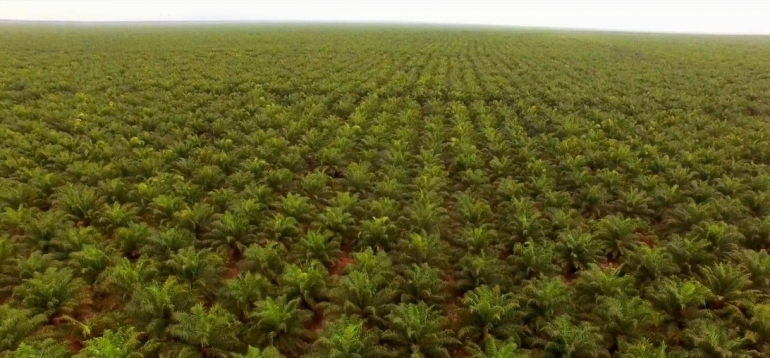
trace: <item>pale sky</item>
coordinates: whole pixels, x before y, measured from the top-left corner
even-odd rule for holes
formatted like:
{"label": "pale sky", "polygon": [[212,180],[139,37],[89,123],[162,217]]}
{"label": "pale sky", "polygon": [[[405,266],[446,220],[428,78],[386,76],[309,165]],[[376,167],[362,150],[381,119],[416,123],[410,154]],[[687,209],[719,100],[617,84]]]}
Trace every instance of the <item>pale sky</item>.
{"label": "pale sky", "polygon": [[731,34],[770,34],[770,0],[742,1],[576,1],[352,1],[180,1],[112,1],[106,0],[76,1],[16,1],[0,0],[0,19],[13,20],[109,21],[229,21],[236,20],[366,22],[415,22],[420,23],[500,25],[638,31]]}

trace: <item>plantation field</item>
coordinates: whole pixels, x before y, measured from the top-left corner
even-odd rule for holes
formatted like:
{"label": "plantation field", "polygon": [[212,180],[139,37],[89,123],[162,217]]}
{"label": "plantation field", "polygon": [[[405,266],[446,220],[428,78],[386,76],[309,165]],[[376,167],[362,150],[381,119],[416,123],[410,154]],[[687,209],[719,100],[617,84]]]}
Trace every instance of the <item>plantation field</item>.
{"label": "plantation field", "polygon": [[661,358],[770,356],[770,156],[770,38],[685,36],[434,27],[276,26],[2,26],[0,34],[0,357],[264,357],[334,357]]}

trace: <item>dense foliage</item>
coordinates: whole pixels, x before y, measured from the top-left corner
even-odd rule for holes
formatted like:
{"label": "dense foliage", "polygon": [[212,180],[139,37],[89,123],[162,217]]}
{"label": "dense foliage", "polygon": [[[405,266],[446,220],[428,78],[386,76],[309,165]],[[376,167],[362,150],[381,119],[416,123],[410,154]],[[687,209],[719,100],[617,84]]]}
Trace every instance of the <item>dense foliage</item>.
{"label": "dense foliage", "polygon": [[430,357],[758,357],[770,354],[770,59],[768,39],[534,32],[468,29],[219,27],[0,28],[0,357]]}

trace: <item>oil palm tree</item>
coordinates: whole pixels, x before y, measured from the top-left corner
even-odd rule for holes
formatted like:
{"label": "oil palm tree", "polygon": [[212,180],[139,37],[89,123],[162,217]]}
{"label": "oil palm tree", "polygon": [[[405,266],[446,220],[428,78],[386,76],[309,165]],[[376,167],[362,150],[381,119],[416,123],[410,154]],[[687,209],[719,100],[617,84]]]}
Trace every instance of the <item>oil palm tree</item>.
{"label": "oil palm tree", "polygon": [[601,346],[602,336],[599,332],[598,328],[589,324],[574,324],[569,317],[565,315],[561,315],[551,322],[548,323],[542,330],[545,337],[542,343],[544,350],[555,356],[568,358],[589,357],[610,357],[609,352]]}
{"label": "oil palm tree", "polygon": [[[489,338],[506,341],[517,341],[522,330],[522,311],[513,293],[502,293],[500,286],[491,287],[484,285],[465,293],[459,313],[463,323],[463,327],[459,332],[460,338],[476,344],[485,344]],[[485,349],[491,348],[485,346]]]}
{"label": "oil palm tree", "polygon": [[760,295],[759,291],[753,288],[753,284],[748,273],[733,264],[727,263],[718,263],[718,264],[701,268],[700,281],[712,294],[707,302],[711,308],[720,313],[742,316],[744,311],[756,301]]}
{"label": "oil palm tree", "polygon": [[181,341],[184,345],[184,349],[196,352],[203,357],[229,357],[231,353],[241,349],[242,344],[239,338],[241,325],[235,316],[217,304],[207,309],[199,302],[188,311],[177,311],[172,314],[173,323],[167,328],[169,335]]}
{"label": "oil palm tree", "polygon": [[319,301],[325,299],[327,283],[329,279],[329,274],[325,267],[318,261],[312,261],[300,266],[292,264],[285,266],[283,274],[279,277],[279,283],[283,293],[290,298],[300,298],[305,307],[311,310],[315,310],[318,305]]}
{"label": "oil palm tree", "polygon": [[400,298],[401,302],[415,303],[422,301],[432,304],[439,304],[445,301],[444,293],[448,287],[446,282],[442,277],[441,271],[426,264],[417,265],[413,264],[406,268],[402,275],[396,277],[394,284],[401,291]]}
{"label": "oil palm tree", "polygon": [[159,272],[156,264],[154,260],[143,258],[133,263],[125,257],[121,257],[116,260],[114,264],[108,267],[103,274],[103,279],[99,282],[97,287],[98,291],[112,295],[119,298],[123,302],[128,301],[133,293],[141,288],[145,284],[158,276]]}
{"label": "oil palm tree", "polygon": [[625,255],[621,270],[625,273],[631,274],[638,282],[651,282],[679,272],[679,268],[667,248],[663,246],[651,247],[647,245],[640,245]]}
{"label": "oil palm tree", "polygon": [[289,254],[284,244],[274,241],[269,241],[263,246],[256,244],[251,244],[245,251],[241,263],[241,270],[253,271],[259,273],[276,284],[278,281],[278,277],[282,274],[285,264],[285,259]]}
{"label": "oil palm tree", "polygon": [[97,279],[111,264],[113,260],[113,255],[108,251],[94,245],[87,245],[80,250],[72,253],[69,256],[69,263],[72,268],[82,276],[89,284],[93,284]]}
{"label": "oil palm tree", "polygon": [[707,317],[708,313],[702,310],[712,295],[711,291],[701,283],[692,279],[688,280],[670,278],[666,278],[656,282],[646,290],[646,298],[658,309],[662,311],[663,319],[663,323],[669,326],[667,339],[671,342],[677,342],[682,338],[680,334],[685,327],[685,323],[701,317]]}
{"label": "oil palm tree", "polygon": [[108,330],[100,337],[90,339],[85,342],[85,347],[78,353],[73,356],[76,358],[139,358],[143,357],[142,350],[143,346],[139,338],[140,334],[135,331],[133,327],[121,327],[116,331]]}
{"label": "oil palm tree", "polygon": [[673,357],[668,352],[668,348],[666,344],[662,343],[658,346],[654,345],[649,339],[641,339],[627,342],[623,341],[620,345],[619,352],[619,358],[666,358]]}
{"label": "oil palm tree", "polygon": [[537,277],[548,277],[554,275],[560,271],[559,267],[556,264],[556,254],[555,245],[550,241],[541,241],[535,242],[531,240],[526,242],[513,244],[513,255],[511,255],[509,260],[511,264],[514,274],[521,280],[530,279]]}
{"label": "oil palm tree", "polygon": [[343,316],[325,325],[319,336],[314,342],[311,351],[310,357],[349,358],[375,358],[387,356],[383,346],[378,345],[381,332],[376,329],[367,329],[363,321],[359,318]]}
{"label": "oil palm tree", "polygon": [[687,329],[684,333],[693,357],[717,357],[746,358],[755,356],[759,352],[748,350],[746,339],[741,337],[740,332],[736,329],[724,327],[723,325],[707,320],[702,319],[693,321],[689,324]]}
{"label": "oil palm tree", "polygon": [[254,342],[259,346],[274,346],[282,351],[293,355],[303,351],[311,333],[303,325],[313,317],[311,312],[300,308],[300,298],[289,300],[285,294],[275,298],[269,297],[264,300],[255,303],[255,307],[249,316],[250,320],[247,326],[249,342]]}
{"label": "oil palm tree", "polygon": [[397,241],[397,248],[399,255],[399,260],[403,264],[407,265],[412,264],[421,264],[425,263],[435,267],[441,267],[445,266],[447,262],[447,258],[450,254],[450,246],[436,234],[430,234],[427,232],[423,231],[419,233],[410,233],[405,237]]}
{"label": "oil palm tree", "polygon": [[336,287],[331,288],[329,293],[330,301],[334,304],[329,307],[329,312],[333,314],[341,314],[360,317],[370,324],[383,324],[385,316],[398,296],[398,291],[392,288],[386,276],[379,273],[372,273],[355,269],[353,271],[342,277]]}
{"label": "oil palm tree", "polygon": [[245,321],[255,302],[261,301],[275,293],[277,288],[266,278],[258,273],[246,272],[240,274],[236,277],[225,282],[217,297],[230,311],[235,313],[242,321]]}
{"label": "oil palm tree", "polygon": [[576,230],[569,230],[559,234],[555,249],[559,261],[567,272],[576,272],[588,268],[590,264],[598,262],[603,256],[603,246],[600,241],[595,239],[591,234],[580,232]]}
{"label": "oil palm tree", "polygon": [[132,323],[151,338],[162,338],[165,334],[167,326],[172,323],[172,316],[174,312],[187,310],[194,305],[198,298],[194,295],[191,287],[187,284],[180,283],[173,275],[162,282],[154,282],[141,286],[134,293],[126,306],[126,311],[131,319]]}
{"label": "oil palm tree", "polygon": [[204,246],[209,247],[216,251],[226,252],[234,257],[240,257],[242,252],[252,243],[255,242],[253,234],[253,227],[250,223],[250,219],[244,215],[225,210],[224,214],[214,214],[210,232],[204,236],[201,242]]}
{"label": "oil palm tree", "polygon": [[596,240],[600,240],[605,248],[605,252],[610,260],[614,261],[627,254],[628,251],[632,250],[640,244],[636,233],[642,226],[640,221],[624,217],[621,215],[611,215],[601,219],[596,222],[594,235]]}
{"label": "oil palm tree", "polygon": [[624,275],[621,269],[610,267],[602,268],[595,264],[590,264],[587,270],[580,271],[573,283],[576,292],[584,304],[593,304],[603,297],[615,297],[632,296],[636,294],[634,276]]}
{"label": "oil palm tree", "polygon": [[484,348],[481,347],[477,344],[471,344],[467,350],[470,357],[475,358],[529,358],[533,356],[528,351],[521,348],[514,340],[504,341],[499,341],[491,337],[488,337],[483,344]]}
{"label": "oil palm tree", "polygon": [[72,270],[49,267],[43,272],[34,273],[32,278],[26,280],[13,290],[13,300],[18,302],[24,307],[37,314],[43,314],[50,319],[62,315],[71,315],[82,304],[87,302],[89,298],[85,289],[86,285],[82,279],[75,276]]}
{"label": "oil palm tree", "polygon": [[164,263],[164,267],[167,268],[172,275],[189,284],[200,292],[205,295],[212,295],[218,290],[219,286],[222,282],[220,276],[224,270],[224,259],[210,249],[206,248],[197,250],[193,247],[188,247],[182,249],[175,253]]}
{"label": "oil palm tree", "polygon": [[173,214],[174,220],[177,223],[182,227],[194,233],[196,240],[202,240],[211,229],[215,221],[214,208],[204,202],[197,202],[192,205],[187,205]]}
{"label": "oil palm tree", "polygon": [[322,230],[311,230],[301,237],[294,247],[294,252],[292,256],[302,261],[308,261],[317,260],[328,267],[334,263],[341,254],[339,238],[330,231]]}
{"label": "oil palm tree", "polygon": [[34,341],[21,343],[15,351],[9,352],[8,357],[15,358],[65,358],[72,357],[72,353],[66,343],[54,340],[49,338],[41,341]]}
{"label": "oil palm tree", "polygon": [[45,314],[35,314],[30,310],[13,308],[7,305],[0,305],[0,338],[0,352],[11,351],[15,350],[19,344],[32,335],[42,326],[46,324],[48,320]]}
{"label": "oil palm tree", "polygon": [[505,263],[499,259],[497,254],[485,251],[478,255],[469,254],[462,257],[455,266],[456,282],[455,288],[463,292],[473,289],[482,285],[505,285],[507,282],[505,273],[509,271],[505,267]]}
{"label": "oil palm tree", "polygon": [[748,249],[744,249],[732,255],[740,267],[746,270],[754,286],[765,292],[770,288],[770,254],[764,249],[757,251]]}
{"label": "oil palm tree", "polygon": [[448,319],[439,311],[423,302],[415,304],[398,304],[387,317],[388,323],[388,328],[383,334],[382,340],[388,343],[394,348],[394,354],[401,356],[423,357],[430,358],[450,358],[449,349],[458,343],[454,334],[448,327]]}
{"label": "oil palm tree", "polygon": [[543,329],[550,322],[562,315],[571,312],[575,304],[572,291],[561,279],[554,277],[548,278],[539,278],[526,282],[521,294],[521,306],[524,312],[524,321],[530,330],[530,335]]}
{"label": "oil palm tree", "polygon": [[234,358],[284,358],[284,357],[277,348],[270,346],[266,348],[262,349],[257,348],[249,346],[245,354],[241,354],[235,353],[231,356]]}
{"label": "oil palm tree", "polygon": [[607,342],[609,350],[617,349],[621,341],[637,339],[642,337],[649,336],[649,332],[654,332],[658,325],[662,320],[658,311],[654,309],[650,303],[637,296],[630,297],[626,296],[617,296],[613,297],[605,297],[601,298],[596,307],[594,313],[598,319],[597,323]]}
{"label": "oil palm tree", "polygon": [[99,209],[104,203],[104,198],[98,194],[94,188],[75,184],[67,184],[58,189],[56,195],[54,202],[54,206],[66,214],[69,219],[81,225],[89,225],[91,221],[97,218]]}

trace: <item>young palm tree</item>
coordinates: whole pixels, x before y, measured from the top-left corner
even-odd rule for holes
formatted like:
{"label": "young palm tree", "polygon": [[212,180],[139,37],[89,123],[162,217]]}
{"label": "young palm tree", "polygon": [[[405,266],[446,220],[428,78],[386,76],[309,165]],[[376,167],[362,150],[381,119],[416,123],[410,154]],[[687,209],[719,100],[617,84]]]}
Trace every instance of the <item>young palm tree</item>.
{"label": "young palm tree", "polygon": [[116,331],[106,330],[102,336],[90,339],[85,342],[85,347],[77,354],[73,356],[76,358],[140,358],[144,356],[141,352],[142,344],[139,338],[140,334],[131,327],[127,328],[121,327]]}
{"label": "young palm tree", "polygon": [[710,243],[704,239],[697,237],[689,237],[673,236],[665,246],[671,254],[674,260],[683,272],[690,275],[695,275],[697,267],[713,262],[714,258],[709,251]]}
{"label": "young palm tree", "polygon": [[468,191],[457,194],[457,210],[463,222],[477,225],[489,219],[492,215],[492,211],[490,205],[484,200],[476,197],[479,196]]}
{"label": "young palm tree", "polygon": [[524,243],[515,243],[513,249],[513,254],[509,258],[515,276],[520,280],[531,279],[537,277],[549,277],[557,274],[560,270],[556,263],[556,256],[555,245],[550,241],[535,242],[530,240]]}
{"label": "young palm tree", "polygon": [[755,343],[762,350],[770,348],[770,305],[766,304],[756,304],[750,308],[748,313],[749,319],[747,323],[746,322],[747,330],[746,337]]}
{"label": "young palm tree", "polygon": [[450,358],[449,349],[457,343],[454,333],[448,329],[448,319],[439,311],[423,302],[416,304],[398,304],[387,317],[388,321],[388,329],[383,334],[383,341],[391,344],[394,348],[394,354],[401,356],[423,356],[429,358]]}
{"label": "young palm tree", "polygon": [[280,213],[276,213],[266,221],[265,226],[270,239],[280,241],[278,242],[286,241],[290,241],[300,233],[300,223],[293,216],[286,216]]}
{"label": "young palm tree", "polygon": [[479,254],[484,250],[490,250],[493,252],[498,252],[502,249],[502,245],[500,244],[498,232],[489,225],[483,223],[482,225],[476,226],[467,225],[463,227],[461,234],[456,240],[452,240],[455,245],[463,248],[464,252],[468,253]]}
{"label": "young palm tree", "polygon": [[301,267],[293,264],[290,264],[285,267],[284,272],[279,279],[280,286],[282,289],[282,293],[286,294],[289,298],[300,298],[306,307],[311,310],[315,310],[320,300],[325,300],[327,283],[329,280],[329,273],[319,261],[311,261]]}
{"label": "young palm tree", "polygon": [[72,184],[68,184],[58,189],[54,202],[54,206],[66,214],[69,219],[81,225],[89,225],[91,221],[96,218],[100,207],[104,204],[104,198],[98,194],[94,188]]}
{"label": "young palm tree", "polygon": [[660,346],[656,346],[647,339],[641,339],[636,341],[626,342],[621,342],[619,350],[619,358],[668,358],[672,356],[668,353],[666,344],[662,343]]}
{"label": "young palm tree", "polygon": [[393,246],[393,238],[395,237],[397,229],[394,223],[390,220],[388,216],[377,216],[366,220],[361,221],[360,228],[356,245],[359,248],[363,248],[367,247],[372,248],[381,247],[387,250]]}
{"label": "young palm tree", "polygon": [[283,244],[275,241],[270,241],[263,246],[256,244],[251,244],[244,252],[244,256],[241,262],[241,270],[254,271],[259,273],[273,282],[277,283],[279,277],[283,271],[285,264],[285,258],[289,255]]}
{"label": "young palm tree", "polygon": [[770,254],[764,249],[757,251],[748,249],[744,249],[732,255],[735,260],[737,261],[739,266],[747,271],[754,286],[765,292],[770,288]]}
{"label": "young palm tree", "polygon": [[447,284],[442,277],[441,271],[426,264],[417,265],[413,264],[404,271],[402,276],[397,276],[394,283],[401,293],[400,298],[400,302],[415,303],[422,301],[431,304],[439,304],[445,301],[444,293],[446,292]]}
{"label": "young palm tree", "polygon": [[188,205],[180,210],[174,212],[174,221],[184,228],[194,233],[196,240],[202,240],[205,236],[212,228],[215,219],[214,214],[214,208],[209,205],[209,204],[201,202],[195,202],[192,206]]}
{"label": "young palm tree", "polygon": [[223,251],[231,254],[238,258],[246,248],[255,241],[252,233],[253,228],[248,217],[240,214],[225,210],[224,214],[214,214],[210,232],[200,241],[203,245],[217,251]]}
{"label": "young palm tree", "polygon": [[614,261],[627,254],[627,252],[634,249],[639,243],[636,232],[640,229],[642,225],[640,221],[623,217],[623,216],[610,215],[601,219],[596,223],[595,230],[595,239],[602,241],[605,248],[605,252],[610,260]]}
{"label": "young palm tree", "polygon": [[275,205],[278,210],[289,217],[291,217],[301,222],[306,222],[311,220],[310,213],[316,210],[315,206],[311,203],[309,198],[307,197],[291,193],[289,193],[278,202]]}
{"label": "young palm tree", "polygon": [[456,278],[456,288],[462,292],[466,292],[482,285],[501,285],[505,286],[507,282],[505,273],[509,271],[503,261],[498,258],[499,255],[485,251],[478,255],[469,254],[462,257],[455,266]]}
{"label": "young palm tree", "polygon": [[396,300],[398,293],[391,286],[387,277],[379,273],[370,273],[358,268],[342,277],[337,285],[330,290],[329,297],[333,305],[329,307],[329,312],[333,314],[342,314],[350,316],[358,316],[364,319],[369,324],[383,324],[385,316],[389,310],[392,303]]}
{"label": "young palm tree", "polygon": [[139,210],[133,203],[122,204],[118,202],[114,202],[111,204],[104,204],[98,214],[98,217],[95,222],[109,233],[111,233],[120,228],[128,228],[131,224],[139,221]]}
{"label": "young palm tree", "polygon": [[150,257],[161,262],[165,262],[174,254],[183,249],[194,247],[195,240],[192,232],[179,228],[172,227],[155,232],[148,238],[146,244],[141,248],[139,253],[143,256]]}
{"label": "young palm tree", "polygon": [[603,297],[598,303],[594,313],[598,319],[597,324],[604,335],[610,350],[618,349],[619,342],[629,339],[635,339],[647,336],[651,336],[649,332],[654,332],[661,320],[660,314],[654,309],[650,303],[637,296],[630,297],[626,296],[617,296],[615,297]]}
{"label": "young palm tree", "polygon": [[113,256],[109,253],[98,247],[93,245],[87,245],[80,250],[70,254],[70,266],[75,270],[80,273],[82,278],[86,279],[89,284],[94,283],[97,279],[110,265],[113,260]]}
{"label": "young palm tree", "polygon": [[82,279],[75,277],[71,269],[58,269],[51,267],[40,273],[35,273],[32,278],[26,280],[14,289],[13,300],[19,302],[23,307],[28,308],[35,313],[43,314],[50,319],[62,315],[71,315],[77,307],[89,300],[85,288],[86,284]]}
{"label": "young palm tree", "polygon": [[338,234],[343,234],[349,231],[353,227],[355,226],[355,218],[351,213],[340,207],[332,206],[325,208],[323,212],[318,217],[318,224],[321,229],[328,230]]}
{"label": "young palm tree", "polygon": [[437,235],[423,231],[419,233],[411,233],[405,238],[400,239],[397,244],[397,250],[401,257],[399,258],[402,264],[406,265],[413,264],[421,264],[426,263],[434,267],[444,267],[447,263],[447,257],[449,257],[451,249],[449,245]]}
{"label": "young palm tree", "polygon": [[285,358],[276,348],[271,346],[263,349],[256,348],[249,345],[246,354],[241,354],[235,353],[231,356],[234,358]]}
{"label": "young palm tree", "polygon": [[621,269],[624,273],[631,274],[637,281],[646,283],[654,281],[670,275],[678,273],[679,269],[672,256],[665,246],[651,247],[647,245],[640,245],[632,251],[628,252],[624,258],[624,262]]}
{"label": "young palm tree", "polygon": [[542,345],[545,351],[549,352],[555,356],[567,358],[590,357],[610,357],[609,352],[600,345],[602,337],[597,327],[586,323],[580,324],[574,324],[568,316],[562,315],[546,325],[543,329],[543,333],[547,338],[543,339]]}
{"label": "young palm tree", "polygon": [[546,325],[560,315],[570,312],[574,306],[574,301],[573,294],[568,286],[559,278],[552,277],[550,278],[541,278],[527,281],[522,291],[521,306],[524,309],[526,326],[530,328],[531,332],[538,332],[543,329]]}
{"label": "young palm tree", "polygon": [[343,316],[325,325],[318,338],[313,344],[310,356],[313,357],[344,358],[378,358],[387,356],[384,347],[378,345],[380,333],[377,329],[366,329],[363,320],[353,317]]}
{"label": "young palm tree", "polygon": [[395,274],[391,257],[385,252],[381,251],[381,250],[375,253],[373,249],[368,248],[361,252],[352,253],[354,264],[347,266],[348,272],[357,271],[361,271],[366,273],[373,277],[383,277],[388,283],[395,278]]}
{"label": "young palm tree", "polygon": [[294,257],[302,261],[308,261],[317,260],[325,265],[329,267],[335,262],[342,252],[340,249],[340,243],[338,237],[331,232],[323,230],[313,230],[306,233],[297,243],[294,247]]}
{"label": "young palm tree", "polygon": [[19,245],[14,242],[9,238],[0,235],[0,299],[4,299],[8,291],[18,283],[20,279],[16,273],[17,270],[11,265],[16,259],[15,257],[20,250]]}
{"label": "young palm tree", "polygon": [[300,298],[289,300],[285,294],[276,299],[269,297],[262,301],[256,302],[255,308],[249,316],[248,332],[249,342],[254,342],[259,346],[271,345],[291,355],[295,355],[304,350],[309,333],[303,325],[312,318],[312,313],[299,307]]}
{"label": "young palm tree", "polygon": [[598,302],[601,297],[615,297],[632,296],[636,294],[634,276],[624,275],[621,269],[612,267],[602,268],[595,264],[590,264],[588,269],[583,271],[579,272],[573,283],[576,292],[584,304],[593,304]]}
{"label": "young palm tree", "polygon": [[230,311],[235,313],[242,321],[245,321],[255,302],[261,301],[277,292],[276,289],[268,279],[257,273],[246,272],[240,274],[236,277],[225,281],[224,285],[219,293],[218,298]]}
{"label": "young palm tree", "polygon": [[744,236],[735,226],[722,222],[707,222],[695,226],[692,231],[687,234],[704,239],[710,243],[710,249],[717,258],[721,260],[725,260],[740,248],[745,240]]}
{"label": "young palm tree", "polygon": [[[502,293],[499,286],[492,287],[484,285],[470,291],[466,292],[462,300],[462,305],[459,313],[463,323],[463,327],[459,332],[460,338],[468,340],[475,344],[485,343],[491,338],[502,340],[508,340],[517,341],[521,332],[522,314],[519,305],[512,293]],[[491,348],[485,346],[485,350]]]}
{"label": "young palm tree", "polygon": [[575,272],[586,269],[589,265],[602,259],[603,255],[603,250],[601,242],[588,233],[583,233],[576,230],[571,230],[560,233],[555,249],[558,258],[567,272]]}
{"label": "young palm tree", "polygon": [[13,358],[66,358],[73,357],[70,348],[66,343],[54,340],[49,338],[41,341],[34,341],[21,343],[15,351],[9,352],[8,357]]}
{"label": "young palm tree", "polygon": [[754,289],[748,273],[732,264],[728,263],[719,263],[713,266],[709,266],[701,268],[700,282],[711,291],[712,295],[708,301],[710,308],[717,310],[727,309],[727,314],[743,316],[742,311],[755,303],[760,293],[758,290]]}
{"label": "young palm tree", "polygon": [[663,314],[663,323],[668,324],[670,332],[667,337],[670,341],[677,342],[680,338],[679,333],[685,327],[685,323],[706,315],[706,312],[701,311],[706,305],[712,294],[709,289],[697,281],[666,278],[650,286],[646,293],[647,299],[655,305]]}
{"label": "young palm tree", "polygon": [[25,309],[19,309],[13,308],[7,305],[0,305],[0,352],[11,351],[15,350],[19,344],[30,336],[42,326],[47,323],[48,319],[45,314],[34,314],[31,310]]}
{"label": "young palm tree", "polygon": [[747,346],[747,340],[741,337],[740,333],[737,329],[727,328],[720,324],[710,321],[701,319],[692,322],[684,333],[689,344],[693,357],[724,357],[747,358],[756,356],[758,352],[749,350]]}
{"label": "young palm tree", "polygon": [[224,259],[219,255],[207,248],[198,250],[193,247],[187,247],[172,255],[164,264],[173,275],[197,289],[204,295],[213,295],[218,289],[222,282],[220,277],[224,269]]}
{"label": "young palm tree", "polygon": [[437,201],[434,197],[438,193],[420,191],[414,201],[410,205],[405,208],[406,225],[417,230],[422,230],[426,232],[431,232],[447,220],[447,211],[443,204]]}
{"label": "young palm tree", "polygon": [[134,293],[126,306],[126,310],[134,325],[152,338],[161,338],[165,334],[166,328],[172,321],[172,314],[177,311],[186,311],[195,304],[198,298],[193,293],[189,285],[180,283],[173,276],[168,278],[163,282],[153,282],[139,287]]}
{"label": "young palm tree", "polygon": [[235,316],[217,304],[207,309],[199,302],[187,312],[176,311],[171,315],[174,323],[167,328],[170,335],[185,344],[185,349],[197,353],[203,357],[229,357],[231,353],[241,349],[242,344],[239,338],[241,325]]}
{"label": "young palm tree", "polygon": [[150,238],[157,234],[154,228],[151,227],[145,223],[132,223],[125,227],[117,228],[114,233],[115,245],[121,254],[126,257],[135,258],[139,256],[141,250],[150,240]]}
{"label": "young palm tree", "polygon": [[98,287],[99,291],[118,297],[124,302],[128,301],[133,293],[141,288],[142,285],[157,277],[158,273],[158,269],[154,260],[142,258],[135,263],[124,257],[116,259],[116,263],[107,268],[103,275],[104,279],[99,282]]}
{"label": "young palm tree", "polygon": [[491,337],[488,337],[483,344],[484,346],[483,350],[478,344],[472,344],[467,348],[470,357],[475,358],[529,358],[533,356],[528,351],[520,348],[515,340],[505,341],[499,341]]}
{"label": "young palm tree", "polygon": [[175,213],[182,210],[186,205],[184,199],[179,196],[162,194],[153,198],[150,206],[156,222],[162,225],[172,220]]}

